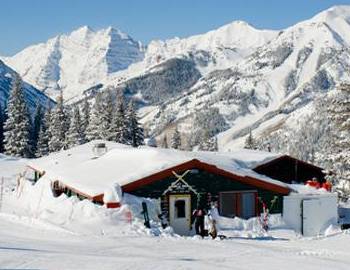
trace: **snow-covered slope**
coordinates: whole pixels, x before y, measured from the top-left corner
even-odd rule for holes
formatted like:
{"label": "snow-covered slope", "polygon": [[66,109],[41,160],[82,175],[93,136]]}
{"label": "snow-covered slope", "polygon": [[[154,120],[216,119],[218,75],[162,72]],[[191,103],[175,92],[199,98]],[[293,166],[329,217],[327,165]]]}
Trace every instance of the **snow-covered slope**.
{"label": "snow-covered slope", "polygon": [[148,46],[145,56],[145,62],[149,65],[171,58],[182,56],[186,56],[193,59],[204,72],[207,72],[214,69],[223,69],[226,67],[250,54],[253,50],[265,44],[277,35],[278,31],[266,30],[259,30],[243,21],[235,21],[217,29],[201,35],[197,35],[182,39],[176,38],[164,41],[159,40],[151,42]]}
{"label": "snow-covered slope", "polygon": [[301,118],[307,114],[308,109],[316,99],[334,89],[338,83],[350,81],[350,75],[348,71],[350,67],[350,6],[338,6],[327,10],[306,21],[297,24],[285,30],[267,46],[263,46],[254,54],[240,64],[243,73],[251,75],[257,85],[265,84],[266,86],[262,88],[263,92],[257,92],[257,96],[260,100],[266,95],[268,102],[268,106],[258,108],[258,112],[238,118],[233,124],[233,128],[221,136],[223,145],[229,146],[235,139],[242,135],[242,128],[249,126],[252,130],[260,128],[262,132],[272,126],[261,128],[263,124],[269,121],[275,122],[275,126],[282,125],[284,119],[297,115]]}
{"label": "snow-covered slope", "polygon": [[[0,103],[2,108],[4,108],[10,93],[13,78],[16,76],[16,72],[6,65],[0,60]],[[25,82],[23,82],[24,93],[29,107],[30,111],[34,111],[35,108],[38,102],[42,105],[46,107],[50,98],[40,91],[31,85]]]}
{"label": "snow-covered slope", "polygon": [[[249,55],[232,63],[232,67],[222,70],[215,70],[204,76],[193,86],[181,95],[168,101],[160,107],[153,107],[144,114],[144,123],[152,130],[156,130],[160,126],[164,126],[164,121],[168,124],[179,124],[184,132],[191,131],[191,127],[197,124],[194,120],[197,114],[209,108],[218,108],[228,124],[231,128],[219,136],[219,144],[223,150],[242,146],[242,139],[251,129],[263,131],[267,129],[275,129],[284,124],[285,120],[294,113],[297,113],[317,98],[332,90],[338,83],[350,80],[350,47],[350,6],[338,6],[327,10],[306,21],[301,22],[282,31]],[[240,143],[236,143],[238,139]]]}
{"label": "snow-covered slope", "polygon": [[64,91],[64,95],[68,98],[81,94],[83,90],[98,83],[109,74],[126,68],[132,63],[143,59],[144,48],[141,43],[134,40],[131,37],[117,29],[111,27],[97,31],[93,31],[90,27],[84,26],[70,33],[57,36],[44,43],[28,47],[12,57],[4,58],[5,62],[19,72],[22,77],[28,82],[45,91],[51,96],[56,96],[62,88]]}

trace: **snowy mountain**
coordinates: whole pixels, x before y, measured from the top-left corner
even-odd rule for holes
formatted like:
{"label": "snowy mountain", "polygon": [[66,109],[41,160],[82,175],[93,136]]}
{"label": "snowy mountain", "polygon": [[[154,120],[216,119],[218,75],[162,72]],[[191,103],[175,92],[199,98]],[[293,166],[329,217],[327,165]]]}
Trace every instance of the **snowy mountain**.
{"label": "snowy mountain", "polygon": [[117,29],[111,27],[97,31],[93,30],[86,25],[70,33],[57,36],[44,43],[28,47],[12,57],[4,58],[6,63],[20,73],[23,79],[43,90],[51,96],[56,96],[61,88],[63,89],[64,95],[68,98],[81,94],[83,90],[97,84],[109,74],[126,68],[132,63],[143,59],[144,49],[141,43],[134,40],[131,37]]}
{"label": "snowy mountain", "polygon": [[[20,73],[26,81],[45,91],[51,96],[57,96],[58,90],[63,89],[65,97],[69,99],[81,97],[83,91],[100,83],[111,84],[122,79],[134,77],[170,59],[185,57],[194,62],[201,73],[205,74],[212,70],[224,68],[248,55],[258,47],[264,44],[277,35],[277,31],[258,30],[243,21],[237,21],[204,34],[182,39],[176,38],[165,41],[152,41],[145,49],[140,42],[135,41],[128,35],[111,27],[97,31],[85,26],[65,35],[60,35],[40,44],[28,47],[12,57],[2,57],[5,62]],[[140,62],[126,70],[132,63]]]}
{"label": "snowy mountain", "polygon": [[[7,66],[0,60],[0,103],[2,108],[4,108],[8,98],[12,85],[12,81],[16,74],[16,72]],[[26,82],[23,82],[24,91],[25,97],[28,103],[29,109],[33,112],[36,106],[38,101],[44,106],[47,106],[49,98],[45,94]]]}
{"label": "snowy mountain", "polygon": [[161,61],[176,57],[185,56],[195,61],[204,73],[216,69],[223,69],[230,66],[234,63],[250,54],[255,49],[265,44],[276,36],[279,32],[268,30],[260,30],[256,29],[244,21],[235,21],[217,29],[201,35],[197,35],[182,39],[176,38],[164,41],[153,41],[148,45],[145,57],[145,61],[148,65],[152,65]]}
{"label": "snowy mountain", "polygon": [[177,125],[185,138],[197,138],[196,131],[208,128],[211,136],[218,134],[220,149],[225,150],[242,146],[244,139],[251,129],[256,136],[261,137],[287,126],[298,128],[295,119],[303,119],[305,115],[315,110],[314,101],[334,90],[338,83],[350,80],[350,6],[335,6],[318,14],[312,18],[280,31],[262,30],[256,29],[246,22],[236,21],[207,33],[182,39],[176,38],[164,41],[153,41],[145,48],[139,43],[117,30],[110,28],[95,32],[87,27],[81,28],[70,34],[56,37],[43,44],[30,47],[10,58],[5,59],[8,64],[18,70],[26,80],[54,95],[56,89],[63,89],[65,97],[79,100],[82,94],[93,97],[97,92],[113,88],[121,90],[128,96],[136,97],[139,102],[142,121],[149,133],[160,138]]}
{"label": "snowy mountain", "polygon": [[[180,95],[169,100],[161,106],[146,108],[142,109],[144,123],[158,135],[161,131],[159,127],[179,125],[184,133],[188,133],[189,137],[194,137],[191,133],[198,122],[198,115],[217,107],[225,120],[229,129],[219,135],[219,144],[221,148],[226,150],[242,146],[246,135],[252,130],[259,136],[267,132],[271,132],[285,125],[295,125],[295,121],[286,121],[297,116],[301,117],[312,109],[314,100],[321,97],[334,89],[338,83],[350,80],[350,75],[348,71],[350,67],[350,6],[338,6],[327,10],[306,21],[299,23],[280,32],[247,56],[233,62],[230,68],[224,69],[217,69],[204,75],[199,81]],[[222,132],[221,127],[212,127]]]}

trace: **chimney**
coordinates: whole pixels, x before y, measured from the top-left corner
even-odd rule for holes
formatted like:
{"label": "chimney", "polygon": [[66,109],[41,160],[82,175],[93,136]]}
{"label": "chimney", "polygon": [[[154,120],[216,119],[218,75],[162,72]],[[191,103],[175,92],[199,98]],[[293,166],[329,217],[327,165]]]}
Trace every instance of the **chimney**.
{"label": "chimney", "polygon": [[97,158],[103,155],[108,151],[107,147],[105,143],[96,143],[93,147],[93,153],[95,158]]}

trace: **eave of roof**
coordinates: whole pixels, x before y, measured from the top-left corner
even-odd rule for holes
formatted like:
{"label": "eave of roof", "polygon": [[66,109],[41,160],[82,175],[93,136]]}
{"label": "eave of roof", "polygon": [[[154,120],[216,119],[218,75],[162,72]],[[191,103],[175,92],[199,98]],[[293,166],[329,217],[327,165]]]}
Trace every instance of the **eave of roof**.
{"label": "eave of roof", "polygon": [[[201,169],[211,173],[217,174],[225,177],[231,180],[256,187],[274,192],[280,194],[285,195],[289,194],[291,190],[288,185],[286,185],[280,181],[280,185],[269,182],[268,181],[251,176],[243,176],[218,168],[217,166],[200,161],[197,159],[193,159],[183,163],[160,171],[151,175],[142,178],[129,183],[122,186],[122,190],[125,192],[131,192],[136,190],[141,187],[163,179],[168,177],[173,176],[173,171],[178,172],[193,169]],[[64,185],[76,193],[81,195],[91,200],[96,201],[103,201],[103,194],[94,195],[90,195],[80,191],[77,189],[68,185]],[[31,167],[32,169],[36,170],[35,168]],[[41,172],[43,171],[37,170]]]}
{"label": "eave of roof", "polygon": [[282,194],[287,194],[291,191],[287,185],[284,185],[281,181],[281,186],[270,182],[265,181],[261,179],[250,176],[241,176],[225,170],[219,168],[214,165],[203,162],[195,159],[189,161],[148,176],[137,180],[130,183],[122,186],[123,192],[131,192],[142,186],[161,180],[165,178],[173,175],[173,171],[177,172],[192,169],[202,169],[209,172],[223,176],[227,177],[229,179],[250,185]]}

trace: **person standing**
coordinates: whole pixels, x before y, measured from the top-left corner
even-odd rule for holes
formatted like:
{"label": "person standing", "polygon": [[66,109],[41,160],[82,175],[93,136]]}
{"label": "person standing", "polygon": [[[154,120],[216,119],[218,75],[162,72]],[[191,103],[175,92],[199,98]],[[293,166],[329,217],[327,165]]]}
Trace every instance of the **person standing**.
{"label": "person standing", "polygon": [[195,228],[196,234],[201,236],[203,237],[205,236],[204,223],[206,212],[203,207],[198,205],[196,209],[194,211],[192,216],[195,224]]}

